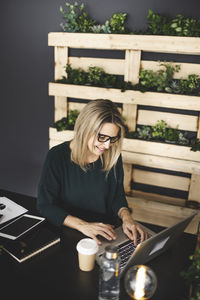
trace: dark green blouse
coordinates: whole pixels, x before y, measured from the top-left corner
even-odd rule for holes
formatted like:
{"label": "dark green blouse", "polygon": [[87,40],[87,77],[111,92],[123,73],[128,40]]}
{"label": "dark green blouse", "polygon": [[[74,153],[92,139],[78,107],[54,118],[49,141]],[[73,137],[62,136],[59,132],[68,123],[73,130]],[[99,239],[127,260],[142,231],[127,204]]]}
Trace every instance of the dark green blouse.
{"label": "dark green blouse", "polygon": [[84,171],[76,164],[70,160],[71,152],[68,141],[49,150],[44,165],[38,189],[37,206],[38,211],[52,223],[58,226],[61,226],[64,220],[69,213],[71,207],[84,209],[92,212],[116,216],[120,208],[128,206],[125,195],[123,184],[123,172],[121,155],[115,167],[112,168],[107,177],[105,172],[102,169],[101,160],[99,159],[94,163],[90,164],[88,170]]}

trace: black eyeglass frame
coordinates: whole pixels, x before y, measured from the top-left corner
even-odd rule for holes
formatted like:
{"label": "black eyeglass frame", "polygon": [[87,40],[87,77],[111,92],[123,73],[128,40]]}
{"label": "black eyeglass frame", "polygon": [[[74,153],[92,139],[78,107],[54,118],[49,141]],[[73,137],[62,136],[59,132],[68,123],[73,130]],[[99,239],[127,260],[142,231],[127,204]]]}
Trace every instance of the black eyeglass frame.
{"label": "black eyeglass frame", "polygon": [[[99,133],[98,132],[97,139],[98,141],[102,143],[104,143],[110,140],[111,145],[112,144],[118,141],[121,137],[121,136],[120,134],[116,136],[110,137],[110,136]],[[107,138],[103,141],[101,139],[101,137],[103,138]]]}

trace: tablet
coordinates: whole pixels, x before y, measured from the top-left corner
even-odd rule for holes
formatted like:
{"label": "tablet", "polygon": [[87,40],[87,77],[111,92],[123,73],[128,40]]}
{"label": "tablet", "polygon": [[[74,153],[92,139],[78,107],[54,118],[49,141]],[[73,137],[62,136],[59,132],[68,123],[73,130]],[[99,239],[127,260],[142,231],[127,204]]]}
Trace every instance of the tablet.
{"label": "tablet", "polygon": [[32,215],[26,214],[25,214],[21,216],[8,224],[0,229],[0,236],[13,240],[14,240],[26,233],[38,225],[46,219],[44,218]]}

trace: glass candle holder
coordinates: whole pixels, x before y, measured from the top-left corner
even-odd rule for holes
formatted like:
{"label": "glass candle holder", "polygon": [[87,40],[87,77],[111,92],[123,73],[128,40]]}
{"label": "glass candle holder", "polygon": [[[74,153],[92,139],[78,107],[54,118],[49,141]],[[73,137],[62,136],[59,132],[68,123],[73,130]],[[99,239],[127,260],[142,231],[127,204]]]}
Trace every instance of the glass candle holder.
{"label": "glass candle holder", "polygon": [[150,268],[144,265],[137,265],[130,268],[125,275],[124,282],[126,292],[127,292],[132,299],[143,300],[148,299],[152,297],[157,287],[157,279],[155,274],[153,270]]}

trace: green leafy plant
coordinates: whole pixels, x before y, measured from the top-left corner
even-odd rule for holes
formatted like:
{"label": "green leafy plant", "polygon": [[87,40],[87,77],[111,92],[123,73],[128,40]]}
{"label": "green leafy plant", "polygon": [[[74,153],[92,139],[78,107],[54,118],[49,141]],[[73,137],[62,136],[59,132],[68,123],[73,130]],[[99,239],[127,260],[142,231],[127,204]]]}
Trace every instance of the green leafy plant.
{"label": "green leafy plant", "polygon": [[147,140],[156,140],[170,142],[175,142],[176,144],[185,145],[189,145],[189,139],[181,132],[176,128],[173,128],[169,127],[165,121],[161,120],[160,120],[153,126],[147,126],[145,125],[138,128],[137,128],[136,132],[130,132],[126,131],[126,137],[129,138],[137,138]]}
{"label": "green leafy plant", "polygon": [[60,120],[58,120],[58,121],[54,123],[54,127],[58,130],[57,131],[69,130],[73,130],[76,120],[79,114],[79,111],[77,110],[71,110],[67,118],[65,117]]}
{"label": "green leafy plant", "polygon": [[180,79],[179,85],[180,87],[180,92],[183,94],[200,94],[200,77],[198,75],[194,74],[190,74],[186,80],[184,79]]}
{"label": "green leafy plant", "polygon": [[174,18],[171,18],[168,16],[153,13],[153,12],[150,8],[149,11],[147,18],[148,23],[147,34],[159,35],[163,35],[186,36],[191,36],[196,37],[200,36],[200,20],[197,20],[193,18],[184,17],[183,15],[179,14]]}
{"label": "green leafy plant", "polygon": [[179,14],[176,17],[170,21],[170,27],[172,31],[171,31],[173,35],[182,36],[191,36],[196,37],[200,36],[200,20],[196,20],[192,18],[185,18],[183,15]]}
{"label": "green leafy plant", "polygon": [[142,126],[142,128],[137,128],[137,130],[138,138],[147,140],[151,139],[152,136],[151,127],[147,126]]}
{"label": "green leafy plant", "polygon": [[167,128],[165,135],[165,140],[171,142],[175,142],[179,141],[179,131],[177,129],[171,128]]}
{"label": "green leafy plant", "polygon": [[200,151],[200,139],[191,139],[190,144],[191,149],[189,150],[196,152],[196,151]]}
{"label": "green leafy plant", "polygon": [[165,68],[157,71],[143,69],[140,73],[139,78],[140,79],[139,84],[143,90],[153,89],[159,92],[166,91],[172,81],[174,73],[179,71],[180,69],[180,65],[173,65],[169,63],[164,63],[166,64],[159,64]]}
{"label": "green leafy plant", "polygon": [[55,82],[64,83],[74,84],[81,85],[93,85],[101,87],[109,87],[121,89],[122,93],[126,90],[139,90],[143,92],[150,91],[164,92],[180,94],[195,95],[200,95],[200,78],[198,75],[192,74],[188,76],[188,79],[172,80],[174,73],[179,71],[181,65],[173,65],[169,63],[165,63],[160,65],[164,67],[164,68],[157,71],[143,69],[140,73],[139,78],[139,84],[134,86],[129,82],[124,81],[121,77],[114,75],[108,74],[101,68],[96,66],[90,67],[85,71],[80,68],[73,69],[70,64],[66,65],[65,69],[68,76],[64,76]]}
{"label": "green leafy plant", "polygon": [[95,22],[94,20],[90,19],[84,9],[84,5],[83,2],[80,6],[77,2],[74,2],[74,4],[71,4],[66,2],[65,4],[66,8],[64,9],[61,5],[60,10],[60,11],[62,15],[65,22],[60,24],[62,28],[64,31],[73,32],[92,32],[92,26],[94,26]]}
{"label": "green leafy plant", "polygon": [[183,132],[179,132],[178,135],[178,143],[181,145],[188,145],[189,143],[189,141],[187,137],[185,136],[186,134],[181,133]]}
{"label": "green leafy plant", "polygon": [[167,123],[165,121],[161,120],[157,122],[155,126],[152,126],[152,138],[162,140],[164,140],[166,135],[167,127]]}
{"label": "green leafy plant", "polygon": [[126,32],[126,30],[124,24],[127,17],[127,14],[125,13],[117,13],[119,14],[114,13],[111,18],[110,17],[109,24],[111,29],[111,33],[117,33],[122,34]]}
{"label": "green leafy plant", "polygon": [[147,18],[148,24],[147,33],[149,34],[158,35],[162,35],[166,33],[169,35],[172,35],[168,33],[172,32],[171,31],[171,30],[169,22],[169,18],[167,16],[153,13],[153,12],[150,8],[148,14]]}
{"label": "green leafy plant", "polygon": [[67,64],[65,68],[66,72],[68,76],[67,77],[63,76],[62,79],[57,80],[56,82],[61,83],[65,83],[81,85],[93,85],[103,87],[112,87],[116,88],[121,89],[122,92],[126,90],[127,89],[132,89],[133,87],[131,83],[130,82],[126,82],[123,80],[117,77],[116,75],[106,74],[103,69],[96,66],[92,67],[89,67],[87,72],[79,68],[77,69],[73,69],[70,64]]}

